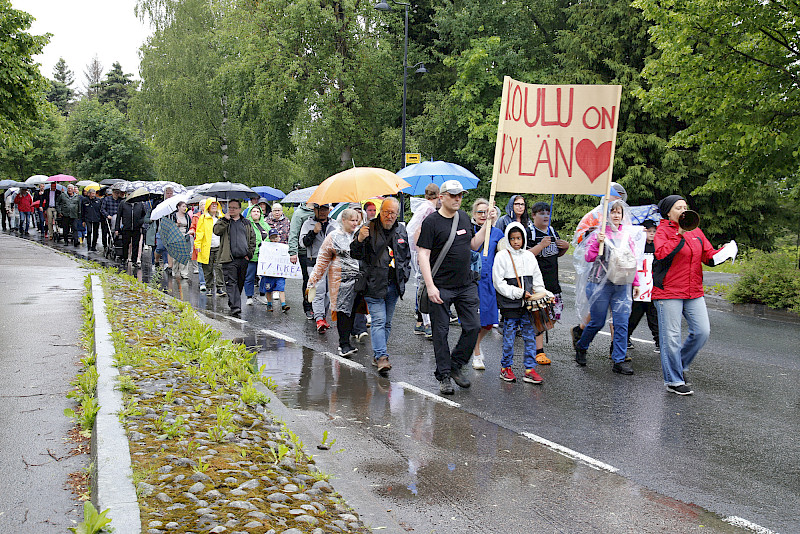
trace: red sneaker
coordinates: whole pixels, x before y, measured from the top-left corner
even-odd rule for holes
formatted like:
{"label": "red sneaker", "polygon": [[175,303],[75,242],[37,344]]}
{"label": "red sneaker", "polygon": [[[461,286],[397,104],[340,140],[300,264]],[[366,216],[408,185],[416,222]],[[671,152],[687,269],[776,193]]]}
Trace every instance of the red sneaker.
{"label": "red sneaker", "polygon": [[317,323],[316,324],[317,330],[319,334],[324,334],[330,327],[330,326],[325,319],[320,319],[315,322]]}
{"label": "red sneaker", "polygon": [[505,381],[512,382],[516,382],[516,377],[511,368],[509,367],[505,367],[507,368],[501,368],[500,377]]}
{"label": "red sneaker", "polygon": [[533,369],[527,369],[524,374],[523,381],[528,383],[539,384],[543,381],[541,376]]}

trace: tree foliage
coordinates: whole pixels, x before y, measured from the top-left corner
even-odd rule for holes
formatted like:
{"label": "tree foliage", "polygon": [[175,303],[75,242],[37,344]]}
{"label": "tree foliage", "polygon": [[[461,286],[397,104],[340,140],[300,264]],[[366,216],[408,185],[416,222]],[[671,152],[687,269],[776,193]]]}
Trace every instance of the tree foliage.
{"label": "tree foliage", "polygon": [[136,89],[136,83],[132,78],[133,74],[125,74],[119,62],[114,62],[110,71],[106,73],[106,79],[101,81],[98,85],[97,90],[98,99],[101,104],[112,103],[117,109],[123,113],[127,113],[128,108],[128,104]]}
{"label": "tree foliage", "polygon": [[25,143],[13,144],[0,147],[0,172],[5,177],[22,181],[35,174],[53,175],[61,171],[64,167],[64,161],[62,144],[65,132],[64,118],[53,104],[46,103],[42,108],[41,113],[42,117],[25,125],[24,129],[26,132]]}
{"label": "tree foliage", "polygon": [[62,115],[67,116],[76,93],[71,87],[74,82],[74,74],[68,67],[64,59],[60,57],[53,70],[53,78],[50,82],[50,88],[47,95],[47,100],[55,105]]}
{"label": "tree foliage", "polygon": [[66,144],[66,156],[71,171],[80,178],[98,181],[107,178],[119,178],[127,180],[153,179],[152,164],[149,151],[138,132],[112,103],[101,104],[95,99],[84,99],[77,105],[67,121]]}
{"label": "tree foliage", "polygon": [[13,9],[9,0],[0,0],[0,144],[5,146],[25,144],[25,126],[42,117],[41,110],[47,85],[46,79],[41,75],[32,57],[40,53],[49,39],[49,35],[35,36],[27,33],[33,20],[32,16],[25,12]]}

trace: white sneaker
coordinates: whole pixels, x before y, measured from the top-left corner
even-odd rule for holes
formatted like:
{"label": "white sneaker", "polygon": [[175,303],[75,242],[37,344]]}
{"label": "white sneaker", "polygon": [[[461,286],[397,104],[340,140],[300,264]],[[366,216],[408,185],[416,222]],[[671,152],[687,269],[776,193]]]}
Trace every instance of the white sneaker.
{"label": "white sneaker", "polygon": [[484,359],[482,354],[478,354],[480,355],[473,355],[473,358],[472,365],[475,370],[485,370]]}
{"label": "white sneaker", "polygon": [[248,305],[252,306],[253,304],[253,299],[252,297],[248,297],[246,303],[246,305]]}
{"label": "white sneaker", "polygon": [[261,304],[267,304],[268,302],[265,296],[259,295],[258,295],[254,297],[256,302],[260,303]]}
{"label": "white sneaker", "polygon": [[205,284],[201,284],[199,288],[200,291],[206,291],[206,289],[207,289]]}

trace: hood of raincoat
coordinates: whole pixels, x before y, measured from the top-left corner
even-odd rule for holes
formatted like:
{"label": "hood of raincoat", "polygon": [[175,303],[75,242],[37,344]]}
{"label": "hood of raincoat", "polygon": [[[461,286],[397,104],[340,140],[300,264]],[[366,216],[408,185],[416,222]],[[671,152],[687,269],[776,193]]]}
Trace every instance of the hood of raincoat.
{"label": "hood of raincoat", "polygon": [[[511,254],[518,255],[524,253],[528,249],[527,242],[527,233],[524,226],[520,223],[515,221],[510,223],[505,230],[505,237],[508,249]],[[512,248],[508,239],[509,233],[513,228],[518,228],[522,232],[523,238],[523,246],[519,250],[515,250]]]}
{"label": "hood of raincoat", "polygon": [[[513,205],[516,198],[521,197],[521,195],[515,195],[517,194],[511,196],[507,204],[506,209],[506,214],[510,217],[512,221],[516,219],[513,209]],[[523,216],[523,221],[527,212],[528,208],[526,203],[526,212]]]}
{"label": "hood of raincoat", "polygon": [[258,226],[265,231],[269,232],[270,228],[269,224],[265,221],[263,213],[259,221],[255,221],[252,217],[252,210],[250,210],[246,218],[249,221],[253,224]]}
{"label": "hood of raincoat", "polygon": [[221,205],[218,203],[214,197],[210,197],[205,200],[203,215],[208,215],[208,210],[212,203],[217,204],[218,212],[216,217],[220,217],[224,216]]}

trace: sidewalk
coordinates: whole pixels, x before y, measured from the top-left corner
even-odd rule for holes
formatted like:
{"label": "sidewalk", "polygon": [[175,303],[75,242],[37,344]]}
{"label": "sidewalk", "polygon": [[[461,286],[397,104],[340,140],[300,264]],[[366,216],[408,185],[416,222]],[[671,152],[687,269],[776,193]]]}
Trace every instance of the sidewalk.
{"label": "sidewalk", "polygon": [[89,462],[88,455],[70,456],[73,445],[66,437],[73,424],[62,412],[74,404],[65,397],[76,374],[80,357],[81,300],[86,272],[77,262],[48,248],[0,232],[0,297],[3,301],[3,320],[0,325],[0,394],[4,408],[0,413],[0,464],[4,468],[0,483],[0,532],[20,534],[62,534],[82,519],[82,508],[66,485],[70,473],[81,471]]}

